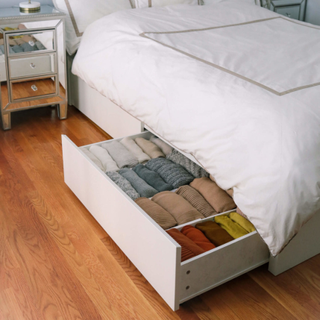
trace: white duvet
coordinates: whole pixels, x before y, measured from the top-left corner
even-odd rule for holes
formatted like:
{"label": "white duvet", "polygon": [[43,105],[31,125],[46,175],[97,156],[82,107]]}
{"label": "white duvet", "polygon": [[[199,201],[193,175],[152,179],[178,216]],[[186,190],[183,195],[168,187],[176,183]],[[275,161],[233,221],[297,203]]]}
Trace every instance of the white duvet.
{"label": "white duvet", "polygon": [[121,11],[102,18],[87,28],[73,65],[73,72],[129,113],[143,122],[159,135],[182,151],[192,154],[215,179],[223,189],[234,188],[234,199],[239,208],[246,214],[268,246],[273,255],[278,254],[316,210],[320,209],[320,43],[320,28],[281,17],[271,11],[237,1],[225,1],[209,6],[193,6],[181,5]]}

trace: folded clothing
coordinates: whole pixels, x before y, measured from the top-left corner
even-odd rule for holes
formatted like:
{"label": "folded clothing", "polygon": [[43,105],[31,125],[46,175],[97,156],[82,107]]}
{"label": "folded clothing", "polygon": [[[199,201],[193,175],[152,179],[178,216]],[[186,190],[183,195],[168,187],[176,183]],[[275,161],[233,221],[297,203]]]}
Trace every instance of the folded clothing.
{"label": "folded clothing", "polygon": [[198,191],[190,186],[186,185],[187,186],[181,186],[176,192],[177,194],[181,196],[185,199],[205,217],[208,217],[213,215],[217,213],[216,212],[213,208],[202,196]]}
{"label": "folded clothing", "polygon": [[181,233],[188,237],[191,240],[200,247],[204,250],[207,251],[215,248],[215,245],[198,229],[192,226],[188,225],[189,226],[186,226],[181,229]]}
{"label": "folded clothing", "polygon": [[82,151],[103,171],[104,171],[104,169],[103,165],[99,159],[92,153],[87,149],[83,148]]}
{"label": "folded clothing", "polygon": [[204,216],[199,212],[187,201],[182,197],[172,192],[168,191],[164,191],[155,195],[151,200],[155,202],[171,214],[175,219],[179,225],[198,219],[204,218]]}
{"label": "folded clothing", "polygon": [[231,241],[234,240],[227,231],[226,231],[222,228],[215,222],[210,220],[211,221],[208,221],[196,224],[195,227],[203,232],[206,237],[216,246],[219,246]]}
{"label": "folded clothing", "polygon": [[119,169],[116,163],[109,154],[106,149],[96,145],[92,145],[94,146],[90,146],[89,151],[93,154],[99,159],[103,166],[105,172],[110,171],[115,171],[119,170]]}
{"label": "folded clothing", "polygon": [[169,145],[160,139],[154,136],[153,135],[150,139],[150,141],[157,145],[162,151],[166,156],[172,152],[173,148]]}
{"label": "folded clothing", "polygon": [[117,172],[113,171],[108,171],[110,172],[106,172],[106,175],[122,189],[130,198],[134,200],[140,197],[140,195],[132,186],[129,181],[122,176]]}
{"label": "folded clothing", "polygon": [[198,178],[193,180],[190,186],[196,189],[210,204],[218,213],[234,209],[236,206],[232,198],[214,182],[206,177]]}
{"label": "folded clothing", "polygon": [[220,216],[216,216],[215,218],[215,222],[225,230],[235,239],[243,236],[249,233],[237,223],[233,221],[226,215],[222,215]]}
{"label": "folded clothing", "polygon": [[229,215],[229,218],[233,221],[240,225],[243,228],[249,233],[255,231],[255,228],[252,223],[239,214],[240,213],[235,212],[231,212]]}
{"label": "folded clothing", "polygon": [[125,138],[120,141],[121,145],[122,144],[138,159],[139,163],[144,163],[151,159],[150,158],[147,154],[143,152],[141,148],[136,144],[134,140],[128,137]]}
{"label": "folded clothing", "polygon": [[169,160],[164,158],[158,158],[156,159],[152,159],[146,163],[146,167],[151,170],[157,172],[162,178],[166,182],[172,185],[174,189],[184,185],[188,184],[194,180],[194,176],[193,176],[188,172],[180,165],[176,164]]}
{"label": "folded clothing", "polygon": [[173,227],[177,225],[177,222],[172,215],[156,203],[144,197],[141,197],[135,200],[135,201],[150,217],[164,229],[168,229]]}
{"label": "folded clothing", "polygon": [[133,167],[139,163],[137,158],[127,149],[119,142],[117,141],[112,141],[114,142],[110,142],[102,144],[101,147],[105,148],[111,156],[116,163],[119,168],[129,167]]}
{"label": "folded clothing", "polygon": [[179,164],[182,166],[190,173],[195,177],[198,178],[204,177],[208,177],[209,175],[205,170],[188,158],[178,151],[177,150],[173,150],[168,156],[167,154],[167,158],[175,163]]}
{"label": "folded clothing", "polygon": [[150,141],[143,138],[136,138],[135,141],[144,152],[152,159],[160,157],[165,157],[165,155],[157,145]]}
{"label": "folded clothing", "polygon": [[205,252],[205,250],[204,250],[197,245],[191,240],[180,232],[179,230],[175,229],[171,229],[166,232],[181,246],[181,262],[182,262],[196,256]]}
{"label": "folded clothing", "polygon": [[140,163],[139,165],[135,166],[133,169],[140,178],[144,180],[150,185],[160,192],[163,191],[169,191],[173,189],[173,186],[167,183],[163,180],[159,174],[154,171],[150,170]]}
{"label": "folded clothing", "polygon": [[129,181],[134,188],[140,195],[142,197],[144,197],[149,198],[154,196],[158,191],[148,184],[142,179],[132,170],[127,168],[124,168],[119,170],[119,174],[121,175]]}

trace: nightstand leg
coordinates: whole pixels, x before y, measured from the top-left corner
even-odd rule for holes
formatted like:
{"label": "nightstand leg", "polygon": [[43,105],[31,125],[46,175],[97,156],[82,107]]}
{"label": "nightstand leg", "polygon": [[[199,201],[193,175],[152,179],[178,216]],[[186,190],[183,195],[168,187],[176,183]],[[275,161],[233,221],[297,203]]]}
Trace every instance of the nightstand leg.
{"label": "nightstand leg", "polygon": [[7,130],[11,129],[11,113],[5,113],[7,114],[2,114],[2,122],[3,130]]}
{"label": "nightstand leg", "polygon": [[66,104],[59,104],[57,107],[58,117],[61,119],[66,119],[67,117],[67,113],[68,105]]}

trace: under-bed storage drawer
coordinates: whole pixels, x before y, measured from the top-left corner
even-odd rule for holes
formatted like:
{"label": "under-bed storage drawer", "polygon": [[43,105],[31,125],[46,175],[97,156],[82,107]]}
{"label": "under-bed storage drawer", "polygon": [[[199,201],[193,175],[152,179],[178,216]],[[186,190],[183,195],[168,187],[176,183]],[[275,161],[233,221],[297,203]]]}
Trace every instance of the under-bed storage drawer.
{"label": "under-bed storage drawer", "polygon": [[[63,158],[65,182],[132,262],[173,310],[177,310],[180,304],[185,301],[265,263],[269,260],[269,252],[267,247],[255,231],[248,234],[181,263],[181,246],[176,242],[130,198],[95,164],[81,151],[89,146],[78,147],[65,136],[62,136]],[[148,131],[131,137],[143,137],[147,139],[152,135]],[[196,221],[191,221],[187,225],[195,225]],[[206,218],[196,222],[212,219]],[[180,230],[183,225],[175,227]]]}

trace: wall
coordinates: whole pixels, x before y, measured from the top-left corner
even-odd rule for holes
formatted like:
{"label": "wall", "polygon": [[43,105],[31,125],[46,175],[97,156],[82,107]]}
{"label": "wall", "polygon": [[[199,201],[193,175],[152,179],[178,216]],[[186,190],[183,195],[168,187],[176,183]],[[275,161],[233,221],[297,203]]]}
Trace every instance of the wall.
{"label": "wall", "polygon": [[320,25],[320,0],[306,0],[308,1],[307,4],[306,21],[315,24]]}
{"label": "wall", "polygon": [[[0,0],[0,8],[3,7],[11,7],[17,5],[21,2],[24,2],[28,0]],[[53,5],[52,2],[52,0],[36,0],[36,1],[41,3],[42,4],[46,4]]]}

